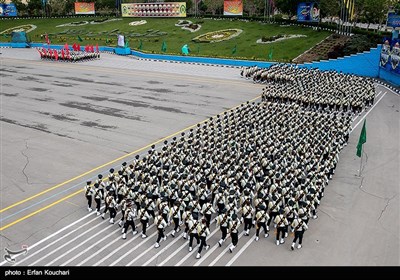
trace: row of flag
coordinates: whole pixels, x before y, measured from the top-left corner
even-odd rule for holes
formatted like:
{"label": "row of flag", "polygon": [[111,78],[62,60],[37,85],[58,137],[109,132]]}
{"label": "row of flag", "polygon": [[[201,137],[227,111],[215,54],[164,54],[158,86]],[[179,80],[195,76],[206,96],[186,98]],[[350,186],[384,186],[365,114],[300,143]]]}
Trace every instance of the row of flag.
{"label": "row of flag", "polygon": [[352,21],[354,19],[355,9],[355,0],[343,0],[344,2],[344,6],[345,6],[347,10],[349,15],[349,19]]}
{"label": "row of flag", "polygon": [[[86,45],[84,48],[85,51],[88,52],[95,52],[95,50],[98,54],[99,50],[99,47],[97,43],[96,46],[92,45]],[[80,51],[81,49],[81,48],[80,44],[75,43],[72,45],[72,49],[75,51]],[[46,44],[49,46],[51,43],[48,34],[46,34],[45,36]],[[69,47],[67,42],[64,46],[64,47],[62,50],[69,52]],[[79,37],[78,35],[78,40],[80,41],[84,41]],[[95,49],[96,47],[96,51]]]}
{"label": "row of flag", "polygon": [[38,47],[38,51],[42,58],[43,57],[54,57],[55,60],[59,60],[59,54],[63,60],[66,59],[70,59],[71,57],[71,55],[69,49],[63,50],[65,49],[61,49],[60,55],[57,49],[48,49],[44,48],[40,49]]}
{"label": "row of flag", "polygon": [[[51,43],[50,39],[47,33],[45,35],[45,40],[47,45],[50,45]],[[77,39],[79,42],[83,42],[83,40],[78,34]]]}
{"label": "row of flag", "polygon": [[[166,52],[167,50],[167,44],[165,40],[162,43],[161,48],[161,52]],[[94,52],[93,45],[91,46],[87,46],[85,47],[85,51],[90,52]],[[273,47],[272,47],[269,52],[268,57],[269,60],[272,60],[273,56],[273,51],[274,51]],[[80,46],[79,44],[75,44],[74,43],[73,48],[75,51],[80,50]],[[236,54],[237,52],[237,46],[236,43],[232,50],[232,55]],[[143,42],[141,39],[139,43],[138,49],[141,50],[143,49]],[[49,46],[50,44],[50,40],[48,36],[48,34],[45,35],[46,42]],[[82,42],[83,41],[81,37],[78,34],[78,41]],[[126,41],[125,47],[129,47],[128,41],[127,43]],[[98,44],[96,44],[96,52],[98,52]],[[197,50],[199,54],[200,48],[200,46],[199,45],[197,49]],[[107,44],[110,41],[106,41]],[[345,1],[347,0],[343,0]]]}

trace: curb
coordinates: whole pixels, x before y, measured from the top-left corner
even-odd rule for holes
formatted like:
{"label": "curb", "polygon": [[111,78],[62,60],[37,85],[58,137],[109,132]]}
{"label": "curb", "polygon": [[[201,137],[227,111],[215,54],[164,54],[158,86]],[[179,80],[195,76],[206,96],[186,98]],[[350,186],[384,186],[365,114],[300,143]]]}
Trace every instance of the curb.
{"label": "curb", "polygon": [[389,83],[382,81],[378,79],[374,78],[375,83],[381,85],[394,92],[395,94],[400,95],[400,88],[396,87]]}

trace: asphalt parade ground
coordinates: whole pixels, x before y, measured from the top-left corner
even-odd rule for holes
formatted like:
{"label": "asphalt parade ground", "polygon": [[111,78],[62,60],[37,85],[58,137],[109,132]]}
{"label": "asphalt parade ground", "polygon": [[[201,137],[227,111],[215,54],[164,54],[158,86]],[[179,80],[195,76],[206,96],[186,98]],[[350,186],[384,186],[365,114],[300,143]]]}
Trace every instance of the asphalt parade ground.
{"label": "asphalt parade ground", "polygon": [[[128,162],[137,154],[145,154],[153,143],[158,149],[164,141],[214,116],[248,101],[260,102],[260,96],[263,85],[241,78],[239,69],[214,66],[182,64],[159,61],[146,61],[103,53],[100,60],[76,63],[41,61],[35,49],[1,49],[0,60],[0,123],[1,127],[0,206],[0,266],[400,266],[400,237],[399,195],[400,185],[400,97],[382,85],[376,85],[377,96],[373,107],[354,118],[349,143],[343,150],[334,176],[325,190],[325,195],[318,209],[318,219],[309,221],[309,230],[304,233],[303,249],[290,251],[291,234],[281,246],[276,246],[273,227],[269,237],[254,241],[255,229],[251,229],[250,236],[239,235],[239,244],[232,254],[228,249],[230,238],[220,248],[217,243],[222,233],[211,223],[211,235],[206,239],[211,249],[202,252],[202,258],[196,259],[197,247],[188,252],[188,241],[181,238],[182,230],[174,238],[170,236],[154,249],[157,233],[151,219],[146,240],[128,230],[127,240],[121,240],[121,229],[87,210],[87,203],[83,193],[83,188],[87,180],[93,180],[99,173],[107,174],[110,167],[119,167],[124,160]],[[364,118],[367,120],[367,139],[361,172],[359,177],[360,159],[356,155],[356,147]],[[6,248],[15,252],[27,248],[26,252],[15,255],[15,263],[7,261],[4,254]]]}

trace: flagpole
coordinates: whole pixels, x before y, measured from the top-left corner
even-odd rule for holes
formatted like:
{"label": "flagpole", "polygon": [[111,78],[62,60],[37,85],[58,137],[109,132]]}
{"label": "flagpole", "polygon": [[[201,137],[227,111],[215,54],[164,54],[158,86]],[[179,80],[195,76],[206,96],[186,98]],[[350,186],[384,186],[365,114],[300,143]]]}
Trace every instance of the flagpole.
{"label": "flagpole", "polygon": [[343,9],[343,3],[342,5],[343,0],[340,0],[340,14],[338,22],[338,33],[341,34],[342,25]]}
{"label": "flagpole", "polygon": [[361,152],[360,163],[360,165],[358,177],[361,177],[362,161],[363,159],[363,149]]}
{"label": "flagpole", "polygon": [[264,21],[265,23],[266,15],[266,10],[267,4],[267,0],[265,0],[265,1],[264,5],[265,3],[264,8]]}
{"label": "flagpole", "polygon": [[347,6],[348,6],[348,2],[351,0],[347,0],[346,2],[345,9],[345,14],[344,19],[345,17],[344,24],[344,29],[345,35],[348,35],[348,28],[347,24],[348,20],[349,10]]}

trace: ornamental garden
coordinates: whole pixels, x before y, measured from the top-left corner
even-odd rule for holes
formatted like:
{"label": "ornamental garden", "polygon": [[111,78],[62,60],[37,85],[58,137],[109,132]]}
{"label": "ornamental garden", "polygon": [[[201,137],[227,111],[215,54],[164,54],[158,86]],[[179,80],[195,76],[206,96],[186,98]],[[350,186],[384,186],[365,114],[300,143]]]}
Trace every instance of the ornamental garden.
{"label": "ornamental garden", "polygon": [[[117,35],[121,34],[125,36],[131,49],[139,49],[143,52],[150,53],[164,53],[180,55],[182,46],[187,44],[192,52],[188,55],[200,56],[260,60],[270,60],[269,55],[271,48],[275,49],[271,60],[281,62],[288,62],[314,46],[329,36],[333,32],[325,31],[315,32],[312,28],[301,26],[281,26],[277,24],[267,24],[262,22],[233,19],[187,18],[183,19],[173,18],[146,18],[78,17],[80,18],[25,19],[2,20],[0,27],[0,42],[9,42],[11,31],[26,31],[32,42],[44,42],[44,34],[48,35],[52,44],[61,44],[78,42],[82,45],[89,44],[99,44],[99,46],[115,46],[117,42]],[[161,52],[161,47],[164,40],[168,47]],[[231,51],[235,46],[235,52]]]}

